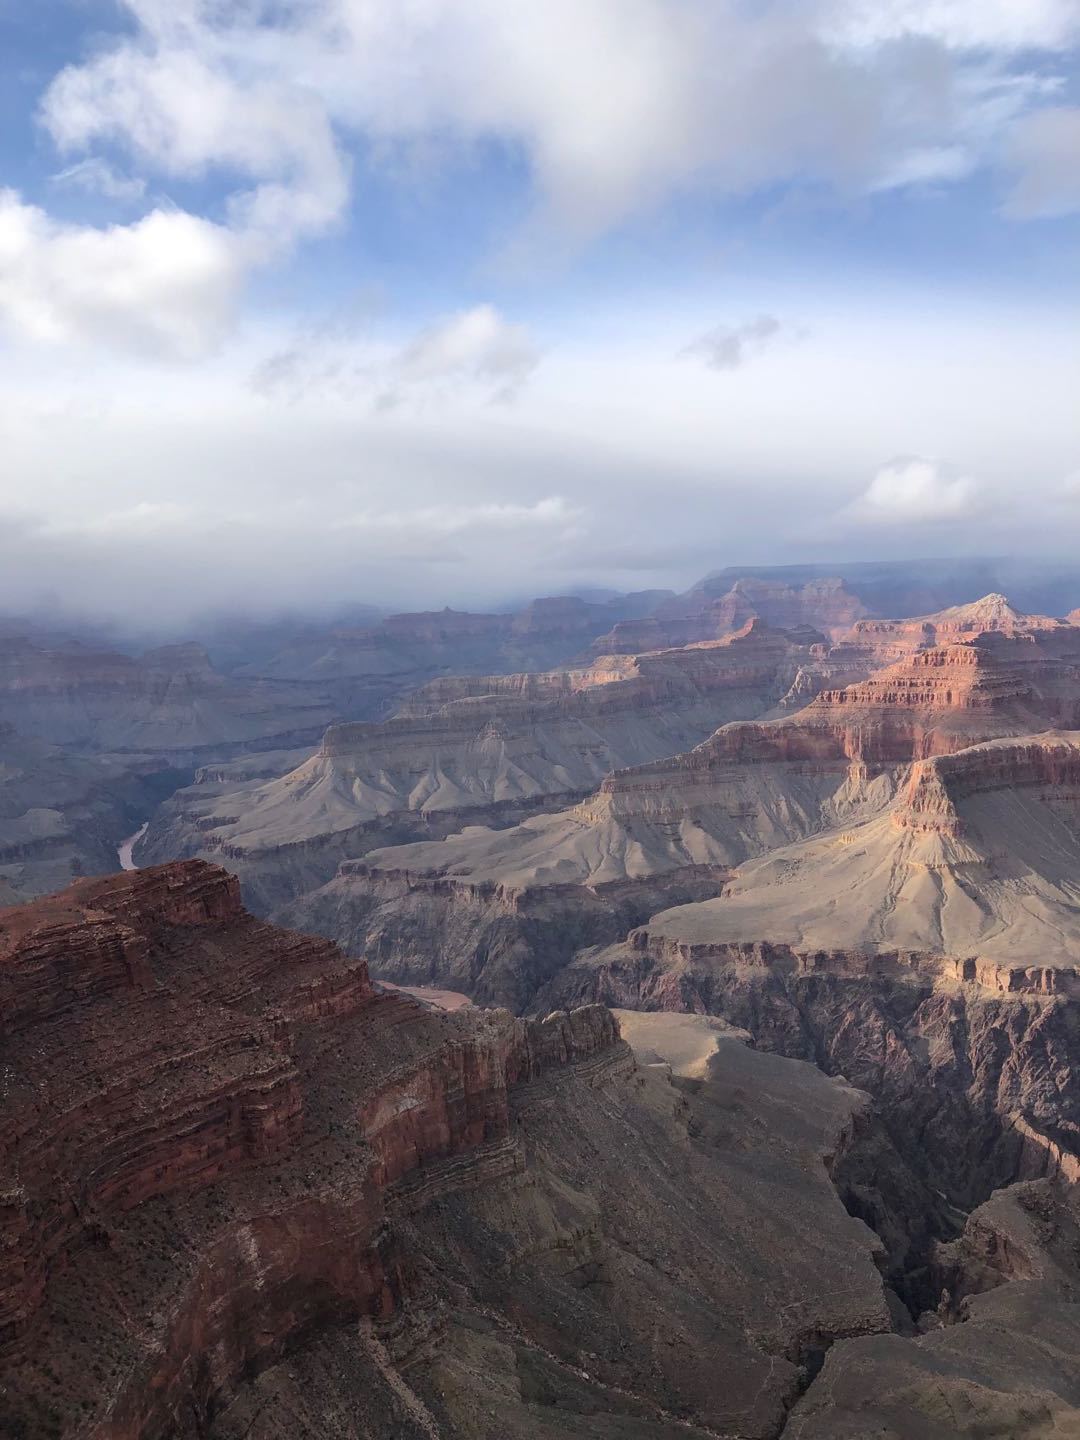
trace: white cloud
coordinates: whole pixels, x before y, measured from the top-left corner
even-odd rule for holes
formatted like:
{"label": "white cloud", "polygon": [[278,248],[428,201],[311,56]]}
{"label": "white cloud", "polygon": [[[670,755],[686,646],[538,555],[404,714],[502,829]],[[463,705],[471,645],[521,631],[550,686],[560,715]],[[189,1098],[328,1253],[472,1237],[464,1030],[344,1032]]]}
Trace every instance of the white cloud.
{"label": "white cloud", "polygon": [[480,531],[516,531],[538,529],[554,529],[569,535],[584,516],[582,508],[569,505],[561,496],[551,496],[531,504],[505,503],[484,503],[469,505],[438,505],[401,510],[360,512],[344,522],[364,531],[405,532],[411,535],[447,536]]}
{"label": "white cloud", "polygon": [[134,224],[101,228],[58,224],[39,208],[23,203],[14,191],[0,191],[0,317],[13,333],[45,342],[118,342],[134,350],[190,359],[201,354],[223,333],[242,269],[234,235],[222,227],[180,211],[155,210]]}
{"label": "white cloud", "polygon": [[42,103],[42,119],[62,153],[76,152],[98,143],[119,144],[140,165],[164,176],[191,181],[215,171],[232,170],[256,182],[231,194],[230,207],[234,228],[247,234],[252,249],[275,250],[306,234],[319,233],[338,218],[349,194],[345,162],[335,140],[328,110],[319,92],[292,77],[288,28],[266,28],[261,48],[269,47],[270,64],[260,62],[259,28],[251,26],[251,7],[237,7],[238,22],[222,31],[213,21],[213,7],[181,0],[169,18],[155,0],[132,0],[128,7],[143,26],[143,36],[101,52],[84,65],[67,67],[55,78]]}
{"label": "white cloud", "polygon": [[[449,604],[486,607],[515,595],[559,593],[577,584],[684,587],[706,570],[745,559],[782,562],[928,553],[1043,553],[1069,548],[1077,528],[1062,502],[1062,478],[1077,466],[1075,395],[1080,392],[1080,355],[1070,309],[1016,312],[1001,346],[1001,315],[976,313],[959,297],[903,295],[827,296],[800,311],[814,339],[745,368],[734,387],[675,354],[700,315],[700,296],[658,298],[652,311],[585,311],[585,331],[554,345],[512,408],[491,412],[472,382],[430,404],[403,405],[388,424],[352,396],[321,390],[298,407],[262,403],[247,384],[254,359],[275,347],[266,331],[207,361],[162,376],[135,360],[88,366],[80,356],[0,352],[0,498],[27,511],[21,525],[0,524],[0,604],[19,609],[50,592],[75,608],[146,621],[186,617],[199,608],[263,612],[357,599],[405,609]],[[870,484],[881,457],[906,451],[965,457],[963,474],[933,467],[942,484],[877,483],[874,507],[844,507]],[[384,361],[408,349],[416,336],[384,331]],[[746,296],[749,315],[767,310],[771,286]],[[978,476],[979,490],[949,488],[966,476]]]}
{"label": "white cloud", "polygon": [[1080,12],[1074,0],[834,0],[828,27],[837,38],[853,44],[879,44],[888,40],[909,37],[932,39],[951,47],[1011,52],[1031,48],[1057,49],[1072,42],[1080,31]]}
{"label": "white cloud", "polygon": [[749,320],[733,326],[717,325],[686,347],[685,354],[700,357],[709,368],[726,371],[738,369],[749,360],[759,355],[779,338],[783,330],[781,322],[773,315],[762,314]]}
{"label": "white cloud", "polygon": [[[123,0],[134,28],[58,74],[42,101],[41,118],[60,150],[74,160],[65,173],[115,192],[145,180],[211,181],[228,189],[225,214],[235,256],[245,271],[342,221],[349,197],[349,147],[357,139],[392,170],[432,141],[467,160],[491,142],[522,159],[544,220],[579,240],[692,188],[730,196],[794,180],[832,185],[846,192],[955,180],[994,158],[1013,120],[1044,98],[1048,78],[1025,58],[1031,46],[1049,53],[1077,35],[1076,0],[778,0],[765,7],[729,0],[550,0],[541,5],[507,5],[504,0],[291,0],[245,0]],[[1057,213],[1075,191],[1060,177],[1062,135],[1045,133],[1054,121],[1036,116],[1043,128],[1017,143],[1033,146],[1014,205],[1017,214]],[[100,154],[122,153],[138,173],[121,182]],[[143,309],[143,331],[156,327]]]}
{"label": "white cloud", "polygon": [[1053,217],[1080,211],[1080,107],[1055,106],[1025,116],[1018,121],[1008,146],[1008,160],[1017,177],[1006,204],[1007,213],[1022,219]]}
{"label": "white cloud", "polygon": [[852,508],[854,515],[868,523],[901,524],[909,522],[933,522],[959,518],[974,512],[979,497],[978,481],[969,476],[952,474],[949,468],[936,461],[918,457],[902,457],[880,468],[865,492]]}
{"label": "white cloud", "polygon": [[538,365],[539,354],[525,327],[509,322],[491,305],[485,304],[456,314],[424,331],[399,354],[394,366],[405,383],[468,379],[493,384],[498,398],[511,398]]}
{"label": "white cloud", "polygon": [[288,348],[274,352],[256,366],[250,381],[257,394],[295,401],[332,393],[344,398],[366,398],[382,412],[469,390],[492,401],[506,403],[514,400],[539,363],[540,353],[526,328],[505,318],[495,306],[485,303],[440,319],[401,345],[378,344],[371,336],[343,337],[319,332],[299,336]]}

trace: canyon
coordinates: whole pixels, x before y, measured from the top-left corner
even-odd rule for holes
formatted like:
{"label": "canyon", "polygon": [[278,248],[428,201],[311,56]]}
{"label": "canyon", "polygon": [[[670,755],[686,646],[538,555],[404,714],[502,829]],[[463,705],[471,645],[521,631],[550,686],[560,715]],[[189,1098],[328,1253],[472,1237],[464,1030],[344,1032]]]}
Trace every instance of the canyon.
{"label": "canyon", "polygon": [[464,824],[506,825],[587,797],[612,769],[673,755],[704,739],[725,721],[761,714],[780,705],[799,679],[804,692],[835,677],[838,668],[817,653],[822,645],[753,620],[721,640],[632,656],[605,656],[582,668],[501,676],[456,677],[420,686],[388,721],[332,726],[315,753],[284,775],[252,780],[205,768],[155,816],[138,853],[143,861],[196,856],[221,860],[242,877],[248,901],[264,914],[332,879],[340,864],[379,846],[453,834]]}
{"label": "canyon", "polygon": [[[867,621],[816,659],[819,665],[857,666],[870,675],[840,688],[820,689],[800,707],[771,719],[727,723],[690,751],[612,772],[586,799],[506,828],[472,825],[444,838],[370,849],[363,857],[342,862],[331,881],[275,910],[285,921],[372,951],[382,974],[404,983],[446,983],[487,1002],[528,1008],[539,991],[583,948],[621,940],[659,910],[720,895],[741,866],[820,836],[819,851],[835,843],[848,856],[864,854],[859,838],[875,836],[880,868],[912,866],[928,875],[927,863],[896,848],[916,844],[897,824],[915,765],[971,748],[975,767],[998,764],[998,752],[977,748],[986,742],[1075,724],[1080,690],[1080,629],[1067,623],[1019,615],[996,595],[958,612],[866,629]],[[836,862],[834,888],[815,898],[847,915],[845,886],[857,873]],[[806,869],[804,853],[795,851],[792,868]]]}
{"label": "canyon", "polygon": [[[41,739],[2,732],[0,903],[41,896],[0,911],[0,1370],[0,1429],[25,1440],[341,1436],[822,1440],[1079,1434],[1080,1172],[1080,625],[1019,609],[997,591],[954,604],[944,572],[911,585],[951,603],[890,618],[840,576],[719,574],[683,595],[538,605],[511,617],[397,616],[359,630],[335,659],[316,629],[293,654],[214,667],[205,655],[143,660],[133,694],[165,697],[155,720],[110,700],[113,670],[96,659],[58,699],[32,665],[8,689],[6,716],[40,719]],[[393,636],[413,657],[400,672],[362,670]],[[903,577],[883,570],[878,595]]]}
{"label": "canyon", "polygon": [[[4,1031],[0,1425],[11,1436],[287,1435],[299,1408],[306,1428],[340,1424],[348,1435],[585,1433],[601,1411],[613,1436],[775,1435],[806,1380],[813,1352],[835,1337],[889,1331],[889,1310],[872,1231],[844,1211],[827,1169],[872,1123],[866,1098],[806,1066],[755,1055],[737,1036],[720,1045],[706,1084],[684,1089],[665,1065],[639,1066],[610,1012],[596,1005],[527,1022],[501,1012],[435,1010],[371,983],[364,962],[347,960],[332,944],[275,930],[242,911],[234,878],[197,860],[93,882],[0,915]],[[780,1158],[761,1142],[758,1112],[732,1110],[714,1135],[726,1091],[748,1087],[779,1122]],[[788,1191],[797,1182],[815,1222],[815,1247],[793,1262]],[[821,1293],[822,1268],[845,1282]]]}
{"label": "canyon", "polygon": [[164,798],[207,766],[265,779],[286,774],[306,757],[332,722],[381,714],[410,687],[447,672],[569,660],[616,619],[642,612],[664,596],[646,594],[600,605],[558,596],[501,616],[398,615],[358,628],[298,624],[211,628],[205,639],[128,651],[84,628],[73,633],[27,620],[0,621],[0,898],[40,895],[81,875],[109,873],[119,844]]}
{"label": "canyon", "polygon": [[751,1437],[1065,1434],[1077,1418],[1074,1372],[1080,1220],[1061,1160],[1017,1125],[1013,1180],[939,1233],[941,1201],[894,1141],[887,1107],[816,1064],[750,1045],[747,1031],[706,1015],[624,1012],[592,1004],[521,1020],[504,1010],[439,1009],[372,981],[366,964],[326,941],[274,928],[243,910],[235,876],[199,860],[96,879],[0,914],[0,1012],[3,1028],[0,1218],[0,1427],[14,1437],[282,1437],[299,1433],[416,1437]]}

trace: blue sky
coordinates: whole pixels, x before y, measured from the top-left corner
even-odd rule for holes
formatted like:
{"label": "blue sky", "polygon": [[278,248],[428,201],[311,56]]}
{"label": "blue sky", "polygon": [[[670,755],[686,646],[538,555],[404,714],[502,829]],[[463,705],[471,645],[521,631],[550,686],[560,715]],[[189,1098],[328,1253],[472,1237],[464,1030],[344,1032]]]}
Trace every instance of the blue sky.
{"label": "blue sky", "polygon": [[1080,516],[1080,296],[1080,0],[546,0],[543,6],[464,0],[0,0],[0,516],[0,603],[21,608],[46,601],[123,614],[136,588],[149,615],[178,619],[199,606],[481,603],[584,584],[683,585],[712,565],[865,555],[1071,550]]}

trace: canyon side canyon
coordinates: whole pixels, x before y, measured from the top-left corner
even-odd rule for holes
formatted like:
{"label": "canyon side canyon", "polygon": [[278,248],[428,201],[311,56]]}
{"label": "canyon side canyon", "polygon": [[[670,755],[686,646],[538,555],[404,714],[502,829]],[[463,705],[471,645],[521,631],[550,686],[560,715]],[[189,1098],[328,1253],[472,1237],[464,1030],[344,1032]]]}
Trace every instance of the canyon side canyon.
{"label": "canyon side canyon", "polygon": [[1011,589],[1005,562],[717,571],[686,592],[547,598],[503,614],[432,613],[211,629],[195,640],[144,646],[5,620],[0,641],[0,1431],[16,1440],[283,1440],[299,1436],[467,1440],[924,1440],[1080,1437],[1080,606],[1080,574]]}

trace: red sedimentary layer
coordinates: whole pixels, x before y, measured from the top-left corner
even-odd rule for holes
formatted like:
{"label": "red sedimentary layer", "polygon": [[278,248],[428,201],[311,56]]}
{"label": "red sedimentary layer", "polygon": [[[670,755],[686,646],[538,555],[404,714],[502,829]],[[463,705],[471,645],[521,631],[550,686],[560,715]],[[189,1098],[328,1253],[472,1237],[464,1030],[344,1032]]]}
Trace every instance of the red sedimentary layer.
{"label": "red sedimentary layer", "polygon": [[[514,1021],[506,1012],[436,1015],[401,995],[375,992],[363,961],[347,960],[332,943],[263,925],[242,909],[236,880],[216,867],[193,860],[75,886],[58,897],[0,913],[0,996],[5,1064],[0,1077],[0,1342],[9,1386],[0,1408],[24,1426],[37,1405],[80,1416],[80,1433],[104,1440],[168,1435],[178,1414],[203,1413],[236,1379],[321,1318],[389,1314],[409,1287],[408,1264],[383,1234],[390,1187],[424,1166],[427,1184],[460,1185],[481,1176],[488,1152],[513,1165],[507,1087],[566,1064],[630,1063],[612,1015],[598,1007],[538,1022]],[[105,1356],[113,1370],[109,1385],[90,1374]],[[457,1157],[459,1165],[440,1182],[438,1164]]]}
{"label": "red sedimentary layer", "polygon": [[[907,972],[944,985],[971,983],[997,993],[1080,996],[1080,973],[1074,967],[1016,966],[980,956],[955,957],[936,953],[898,950],[875,952],[859,949],[805,950],[766,941],[691,941],[653,932],[646,925],[631,932],[627,938],[627,951],[647,957],[656,970],[657,990],[639,998],[660,1002],[657,1008],[679,1010],[686,1008],[680,985],[684,970],[702,966],[717,970],[731,965],[799,976],[820,975],[849,980],[895,977]],[[617,995],[609,1003],[620,1003]]]}
{"label": "red sedimentary layer", "polygon": [[745,578],[736,581],[725,593],[717,597],[701,587],[659,606],[654,617],[621,622],[593,644],[594,653],[625,653],[715,639],[737,630],[752,620],[760,619],[777,628],[796,630],[804,627],[834,635],[843,632],[865,613],[865,607],[840,579],[815,580],[797,588],[780,581]]}
{"label": "red sedimentary layer", "polygon": [[789,763],[833,767],[855,763],[877,768],[959,751],[985,740],[1055,727],[1073,728],[1080,719],[1080,629],[1049,621],[1045,627],[981,635],[977,641],[937,645],[917,650],[890,667],[844,688],[825,690],[795,715],[780,721],[731,723],[687,754],[617,772],[601,786],[601,793],[613,794],[699,783],[703,771],[721,774],[733,765],[752,763]]}
{"label": "red sedimentary layer", "polygon": [[344,725],[332,727],[324,741],[323,754],[345,753],[355,744],[424,732],[422,721],[439,735],[465,724],[475,729],[477,718],[489,712],[493,720],[504,714],[515,721],[532,723],[563,714],[584,718],[640,710],[665,701],[723,691],[761,688],[764,692],[794,677],[800,662],[810,660],[810,650],[800,639],[751,620],[738,632],[718,641],[630,656],[605,656],[583,668],[493,676],[459,676],[439,678],[418,689],[401,708],[397,717],[381,725]]}
{"label": "red sedimentary layer", "polygon": [[893,820],[899,827],[958,835],[963,829],[956,807],[958,801],[977,793],[1005,789],[1043,788],[1055,803],[1075,802],[1080,792],[1080,747],[1063,738],[1049,735],[1029,739],[993,742],[948,755],[934,757],[915,765]]}

